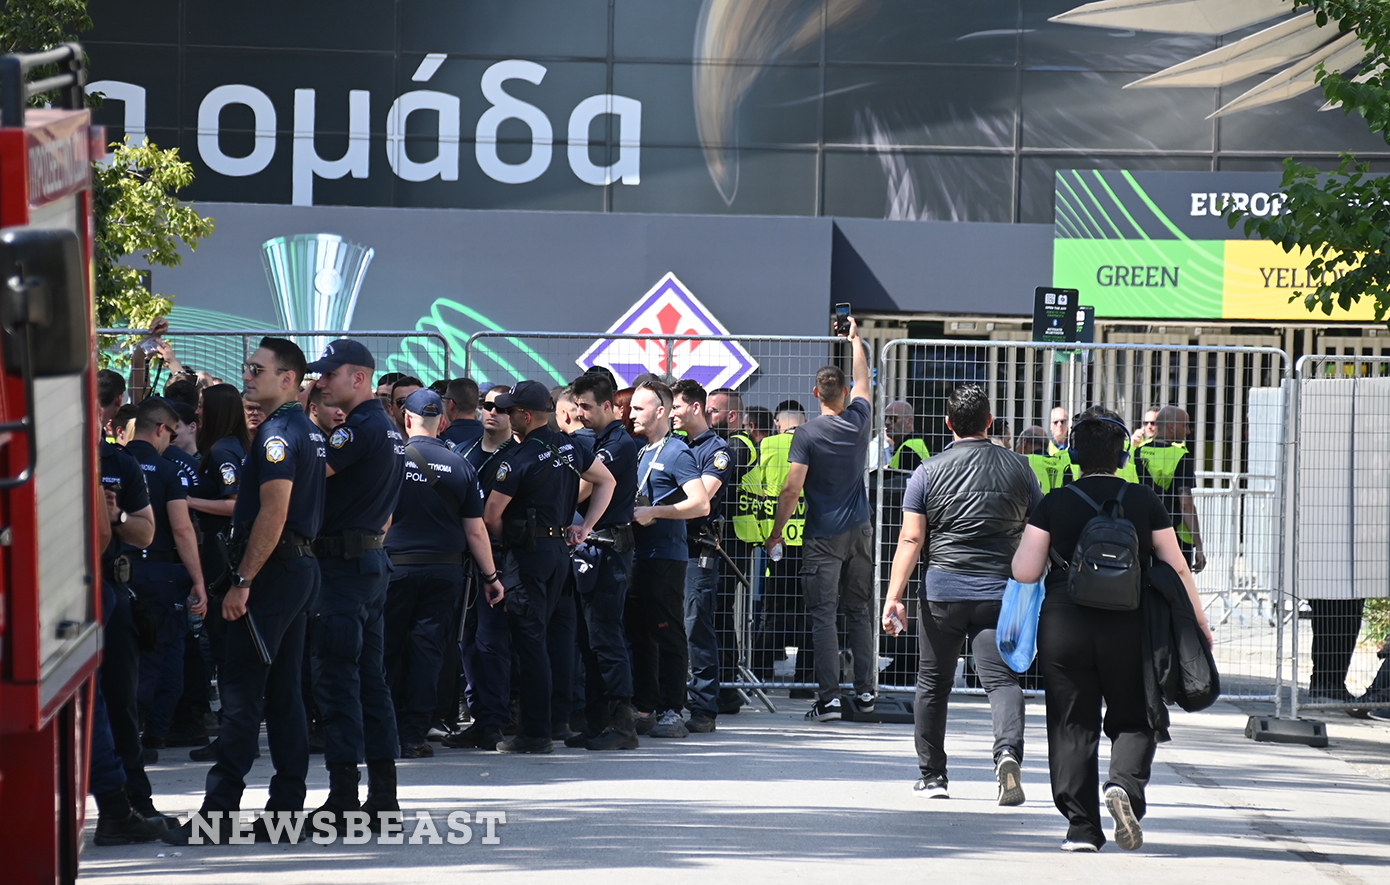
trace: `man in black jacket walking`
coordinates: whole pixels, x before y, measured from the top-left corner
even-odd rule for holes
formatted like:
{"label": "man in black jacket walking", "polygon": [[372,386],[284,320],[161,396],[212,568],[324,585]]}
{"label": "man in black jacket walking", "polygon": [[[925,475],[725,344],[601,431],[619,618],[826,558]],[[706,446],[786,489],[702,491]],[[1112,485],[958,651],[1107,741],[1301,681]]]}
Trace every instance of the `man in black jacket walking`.
{"label": "man in black jacket walking", "polygon": [[994,633],[1014,554],[1031,509],[1043,497],[1028,460],[987,440],[993,420],[987,395],[979,385],[958,386],[948,401],[947,420],[955,439],[943,452],[916,467],[904,495],[903,520],[883,614],[884,629],[896,635],[906,624],[903,594],[927,543],[925,580],[919,589],[918,644],[920,660],[915,699],[915,742],[922,776],[913,789],[927,798],[949,798],[944,742],[948,703],[957,663],[967,636],[991,707],[995,739],[994,752],[1000,806],[1024,803],[1020,764],[1023,757],[1024,699],[1017,675],[1001,660]]}

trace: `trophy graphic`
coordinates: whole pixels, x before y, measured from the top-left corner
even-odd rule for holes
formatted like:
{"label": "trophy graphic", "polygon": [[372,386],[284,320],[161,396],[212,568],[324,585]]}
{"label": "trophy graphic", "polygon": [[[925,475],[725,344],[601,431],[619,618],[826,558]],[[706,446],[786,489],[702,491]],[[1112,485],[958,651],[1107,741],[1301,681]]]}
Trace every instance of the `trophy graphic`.
{"label": "trophy graphic", "polygon": [[[262,246],[262,257],[269,284],[275,297],[275,305],[280,324],[287,330],[349,330],[362,283],[375,250],[344,240],[341,236],[321,233],[296,235],[268,240]],[[311,360],[322,351],[329,339],[323,336],[295,336],[295,340]]]}

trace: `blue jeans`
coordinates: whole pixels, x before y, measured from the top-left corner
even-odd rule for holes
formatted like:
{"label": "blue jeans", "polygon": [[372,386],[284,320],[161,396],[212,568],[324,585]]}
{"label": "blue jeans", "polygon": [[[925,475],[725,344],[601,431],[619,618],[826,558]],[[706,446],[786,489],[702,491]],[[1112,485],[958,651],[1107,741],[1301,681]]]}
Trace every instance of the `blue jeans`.
{"label": "blue jeans", "polygon": [[392,566],[384,550],[366,550],[358,559],[327,557],[321,560],[322,586],[314,611],[312,662],[314,694],[321,713],[325,736],[325,765],[395,759],[399,751],[395,712],[384,669],[384,609]]}
{"label": "blue jeans", "polygon": [[685,579],[684,611],[691,677],[688,687],[688,705],[692,714],[699,713],[711,718],[716,717],[718,712],[719,674],[719,651],[715,623],[715,617],[719,578],[718,562],[714,560],[709,568],[701,568],[698,558],[691,560],[687,567]]}

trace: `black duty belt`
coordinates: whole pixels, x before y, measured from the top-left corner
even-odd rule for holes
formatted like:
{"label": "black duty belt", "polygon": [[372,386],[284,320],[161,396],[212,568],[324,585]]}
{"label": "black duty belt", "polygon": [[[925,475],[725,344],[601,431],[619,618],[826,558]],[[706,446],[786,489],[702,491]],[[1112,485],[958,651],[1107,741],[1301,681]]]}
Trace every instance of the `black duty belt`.
{"label": "black duty belt", "polygon": [[315,555],[313,544],[311,539],[286,530],[271,555],[276,560],[286,560],[295,558]]}
{"label": "black duty belt", "polygon": [[461,553],[418,553],[416,554],[392,554],[390,558],[393,565],[409,566],[414,565],[463,565],[465,556]]}
{"label": "black duty belt", "polygon": [[384,549],[384,534],[344,533],[340,535],[318,538],[313,542],[312,549],[319,557],[334,557],[348,559],[359,559],[365,551]]}
{"label": "black duty belt", "polygon": [[536,538],[566,538],[569,526],[536,526],[534,532]]}
{"label": "black duty belt", "polygon": [[140,557],[144,561],[177,564],[181,564],[182,560],[176,551],[143,550]]}

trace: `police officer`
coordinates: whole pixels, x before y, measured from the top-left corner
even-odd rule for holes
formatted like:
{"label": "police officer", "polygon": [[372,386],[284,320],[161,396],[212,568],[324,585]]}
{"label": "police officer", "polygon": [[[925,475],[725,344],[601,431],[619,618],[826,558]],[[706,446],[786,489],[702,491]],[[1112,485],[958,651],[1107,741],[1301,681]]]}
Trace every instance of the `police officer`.
{"label": "police officer", "polygon": [[[718,712],[720,647],[716,630],[716,609],[721,559],[710,544],[718,541],[709,515],[687,520],[689,562],[686,573],[684,611],[691,676],[687,696],[691,715],[685,726],[691,733],[709,733],[715,730]],[[728,443],[709,426],[705,417],[707,394],[698,382],[685,378],[673,385],[672,423],[675,428],[685,432],[702,482],[709,496],[709,512],[712,516],[720,513],[724,491],[732,472],[732,461]]]}
{"label": "police officer", "polygon": [[[497,744],[499,752],[550,753],[554,747],[551,737],[551,670],[547,645],[547,626],[571,568],[566,542],[582,544],[604,513],[613,497],[615,481],[605,466],[567,436],[548,427],[555,406],[548,391],[541,382],[522,381],[511,392],[498,396],[496,406],[507,413],[514,432],[523,440],[498,458],[491,491],[486,500],[484,520],[493,538],[502,540],[506,550],[502,572],[516,661],[520,714],[516,737]],[[581,477],[594,485],[583,525],[569,525],[577,504]]]}
{"label": "police officer", "polygon": [[445,403],[433,390],[422,388],[406,396],[401,409],[407,437],[404,482],[385,545],[393,566],[386,602],[385,663],[395,705],[397,730],[404,759],[434,755],[426,736],[437,701],[436,692],[447,643],[454,641],[450,623],[464,588],[465,545],[480,569],[486,596],[478,605],[499,605],[503,594],[483,520],[483,494],[472,465],[436,437]]}
{"label": "police officer", "polygon": [[[585,666],[586,731],[567,740],[567,746],[604,750],[636,748],[639,744],[632,701],[633,675],[625,637],[623,617],[633,559],[634,542],[632,518],[637,486],[638,447],[619,419],[613,403],[614,383],[604,374],[586,373],[571,386],[582,424],[593,433],[596,458],[611,472],[617,487],[596,528],[614,543],[601,548],[591,591],[579,594],[583,611],[578,633]],[[581,484],[581,513],[592,505],[588,483]]]}
{"label": "police officer", "polygon": [[163,457],[175,465],[178,471],[189,496],[194,495],[199,484],[199,464],[197,456],[197,439],[199,422],[196,408],[183,402],[168,401],[178,417],[172,442],[163,452]]}
{"label": "police officer", "polygon": [[[104,438],[98,442],[103,500],[109,523],[102,555],[104,639],[93,720],[90,790],[96,799],[99,815],[94,842],[100,846],[152,841],[166,825],[178,822],[159,814],[152,805],[150,784],[144,770],[137,711],[138,641],[131,614],[130,557],[121,553],[122,543],[137,549],[148,545],[154,537],[155,520],[141,466],[130,454]],[[121,394],[106,395],[114,385],[102,377],[102,426],[120,406]]]}
{"label": "police officer", "polygon": [[[234,813],[239,809],[247,775],[258,753],[260,722],[265,718],[275,774],[270,780],[267,812],[294,813],[303,810],[309,759],[308,733],[301,691],[301,670],[308,611],[320,585],[320,571],[310,546],[322,520],[325,467],[325,438],[304,412],[297,398],[306,367],[301,349],[289,339],[265,337],[242,368],[246,395],[266,412],[243,465],[233,517],[232,559],[234,567],[220,605],[225,622],[224,661],[218,678],[223,713],[215,766],[208,772],[201,814],[207,819],[213,812]],[[165,833],[164,840],[173,844],[188,844],[192,823]],[[219,825],[219,842],[231,838],[224,820]],[[257,839],[269,839],[263,823],[257,821]]]}
{"label": "police officer", "polygon": [[[344,811],[367,811],[371,826],[379,826],[379,812],[397,812],[395,759],[399,749],[394,710],[384,671],[384,611],[391,567],[382,538],[397,505],[404,474],[404,439],[370,384],[375,360],[364,345],[350,338],[329,343],[320,359],[309,365],[307,371],[321,373],[316,385],[323,389],[322,403],[344,409],[348,418],[328,436],[324,520],[315,547],[323,577],[323,588],[314,607],[311,656],[314,692],[325,730],[325,761],[330,777],[330,797],[317,811],[330,812],[341,829],[345,824]],[[369,784],[366,804],[358,804],[359,763],[367,760]]]}
{"label": "police officer", "polygon": [[154,646],[143,653],[140,664],[139,703],[146,713],[142,744],[149,750],[163,749],[174,709],[183,691],[187,602],[193,599],[192,612],[200,617],[205,613],[207,601],[196,533],[187,504],[187,481],[164,454],[174,441],[179,418],[171,404],[160,397],[147,397],[137,408],[133,437],[127,448],[145,474],[156,525],[153,541],[141,551],[130,550],[135,560],[132,581],[139,605],[149,611],[157,625]]}
{"label": "police officer", "polygon": [[[474,721],[465,729],[442,740],[444,747],[493,750],[504,740],[503,729],[510,720],[511,674],[512,661],[510,628],[504,606],[474,604],[465,609],[461,654],[467,702]],[[485,392],[481,406],[484,436],[463,450],[463,455],[474,467],[485,498],[490,493],[496,477],[498,461],[507,450],[516,444],[508,416],[499,410],[495,400],[512,389],[506,385],[496,385]],[[495,564],[503,560],[499,537],[492,539]]]}

